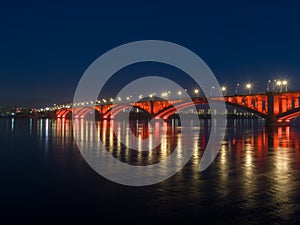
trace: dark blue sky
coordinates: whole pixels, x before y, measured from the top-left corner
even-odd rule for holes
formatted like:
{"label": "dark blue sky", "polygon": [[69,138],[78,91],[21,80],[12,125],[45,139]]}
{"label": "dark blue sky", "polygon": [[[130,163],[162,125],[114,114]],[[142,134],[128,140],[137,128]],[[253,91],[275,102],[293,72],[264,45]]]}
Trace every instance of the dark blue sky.
{"label": "dark blue sky", "polygon": [[221,83],[233,87],[238,82],[254,81],[257,91],[263,91],[266,85],[267,80],[283,76],[289,77],[292,88],[300,89],[300,4],[295,1],[264,1],[206,1],[111,1],[103,3],[99,1],[65,2],[61,1],[45,3],[24,1],[8,3],[1,3],[0,10],[0,72],[1,76],[0,91],[0,105],[24,105],[47,104],[71,101],[77,84],[85,69],[98,57],[106,51],[121,44],[137,40],[152,39],[171,41],[189,48],[200,56],[212,69]]}

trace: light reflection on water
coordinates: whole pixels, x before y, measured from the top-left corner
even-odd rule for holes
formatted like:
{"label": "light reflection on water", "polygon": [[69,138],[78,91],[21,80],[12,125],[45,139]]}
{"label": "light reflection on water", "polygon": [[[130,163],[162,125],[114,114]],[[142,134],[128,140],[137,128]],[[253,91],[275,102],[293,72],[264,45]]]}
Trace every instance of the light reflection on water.
{"label": "light reflection on water", "polygon": [[[229,121],[227,133],[217,157],[211,166],[205,172],[199,173],[199,163],[209,137],[209,128],[210,122],[206,120],[200,120],[201,128],[200,133],[195,133],[187,139],[193,141],[194,154],[189,163],[177,174],[166,181],[145,189],[139,189],[142,196],[156,196],[144,206],[132,206],[136,211],[143,210],[143,215],[154,216],[159,210],[160,214],[169,213],[175,218],[178,212],[191,216],[218,213],[217,222],[229,221],[254,222],[274,222],[285,223],[299,219],[300,188],[300,130],[294,127],[280,127],[267,130],[259,120],[235,120]],[[93,133],[92,123],[80,120],[78,128],[85,131],[81,133],[81,140],[90,141],[95,134],[106,147],[108,151],[120,161],[134,165],[147,165],[156,163],[165,158],[177,147],[177,156],[180,160],[185,149],[185,137],[181,136],[180,128],[162,123],[155,123],[153,127],[143,122],[138,123],[114,122],[104,121],[96,123],[96,134]],[[53,120],[46,119],[36,120],[32,119],[28,121],[16,120],[0,120],[0,132],[12,135],[10,140],[15,142],[19,134],[36,137],[44,152],[46,161],[55,160],[55,166],[59,163],[82,168],[83,158],[74,157],[70,152],[79,154],[72,136],[72,121],[63,119]],[[142,152],[129,149],[118,141],[124,134],[126,146],[130,141],[129,132],[132,132],[141,139],[149,138],[149,151]],[[151,142],[159,132],[165,129],[166,133],[159,136],[161,145],[153,149]],[[151,212],[148,207],[154,207],[158,209]],[[117,129],[115,135],[112,128],[113,124]],[[95,180],[102,178],[93,175]],[[78,179],[75,174],[72,179]]]}

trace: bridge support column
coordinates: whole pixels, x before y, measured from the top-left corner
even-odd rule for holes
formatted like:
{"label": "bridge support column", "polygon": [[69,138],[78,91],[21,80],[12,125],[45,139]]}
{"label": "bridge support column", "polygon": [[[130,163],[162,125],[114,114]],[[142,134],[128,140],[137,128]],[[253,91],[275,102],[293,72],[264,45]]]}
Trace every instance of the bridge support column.
{"label": "bridge support column", "polygon": [[266,120],[266,125],[269,126],[275,125],[277,122],[274,112],[274,93],[272,92],[267,92],[268,109],[268,114]]}
{"label": "bridge support column", "polygon": [[[275,105],[275,103],[274,92],[267,92],[268,106],[268,114],[266,118],[266,125],[267,127],[280,126],[284,126],[290,124],[286,122],[278,122],[275,115],[275,111],[277,112],[279,111],[278,107],[280,107],[280,106],[277,101]],[[275,108],[276,106],[277,108]]]}
{"label": "bridge support column", "polygon": [[150,105],[151,108],[151,112],[150,113],[153,117],[154,113],[154,102],[152,99],[150,102],[151,106]]}

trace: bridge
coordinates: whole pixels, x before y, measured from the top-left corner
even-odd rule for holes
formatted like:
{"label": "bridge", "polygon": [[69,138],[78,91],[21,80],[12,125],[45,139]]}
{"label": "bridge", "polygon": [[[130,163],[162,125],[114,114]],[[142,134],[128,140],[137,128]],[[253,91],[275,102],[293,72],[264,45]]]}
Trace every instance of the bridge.
{"label": "bridge", "polygon": [[[210,100],[217,101],[224,101],[228,107],[233,107],[250,113],[266,119],[266,124],[270,125],[277,124],[288,124],[293,119],[300,116],[300,91],[270,92],[272,91],[263,93],[242,95],[237,95],[225,96],[223,99],[210,97]],[[94,104],[79,106],[69,106],[64,108],[56,109],[55,114],[57,118],[65,118],[74,116],[74,118],[83,119],[93,110],[102,119],[114,119],[115,116],[126,109],[133,109],[138,113],[143,113],[151,118],[160,118],[167,120],[176,113],[175,105],[178,110],[182,110],[195,105],[207,105],[208,103],[207,98],[195,97],[192,102],[182,99],[167,100],[161,99],[152,99],[142,100],[138,102],[130,103],[131,102],[119,104],[111,102],[110,103]]]}

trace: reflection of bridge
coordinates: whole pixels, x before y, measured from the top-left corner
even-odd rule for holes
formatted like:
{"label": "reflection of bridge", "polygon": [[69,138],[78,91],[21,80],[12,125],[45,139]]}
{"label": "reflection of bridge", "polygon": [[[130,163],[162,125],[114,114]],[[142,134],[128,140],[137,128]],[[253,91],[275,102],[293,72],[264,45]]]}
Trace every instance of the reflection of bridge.
{"label": "reflection of bridge", "polygon": [[[300,91],[295,92],[279,92],[281,93],[268,92],[259,94],[227,96],[223,99],[211,98],[211,100],[220,101],[224,101],[229,106],[235,107],[266,119],[267,124],[286,123],[290,122],[290,120],[300,115]],[[85,118],[93,109],[103,119],[112,119],[119,113],[128,108],[134,108],[138,112],[143,112],[152,117],[161,118],[165,120],[167,119],[176,112],[175,105],[178,110],[184,109],[194,105],[207,104],[207,98],[193,98],[193,102],[188,102],[184,99],[172,100],[154,99],[156,100],[147,100],[134,103],[120,104],[103,104],[69,108],[63,108],[56,110],[56,114],[57,118],[62,118],[69,117],[73,114],[74,118]]]}

